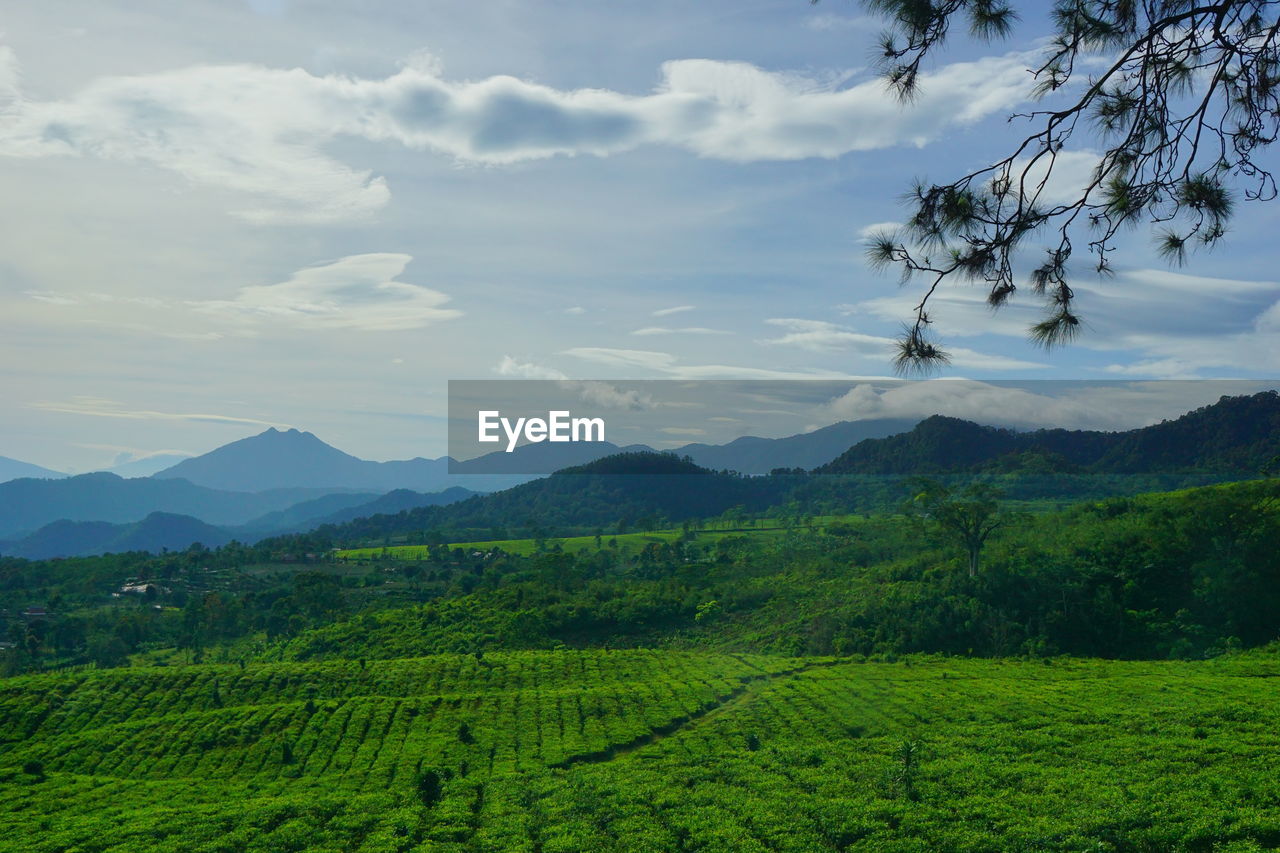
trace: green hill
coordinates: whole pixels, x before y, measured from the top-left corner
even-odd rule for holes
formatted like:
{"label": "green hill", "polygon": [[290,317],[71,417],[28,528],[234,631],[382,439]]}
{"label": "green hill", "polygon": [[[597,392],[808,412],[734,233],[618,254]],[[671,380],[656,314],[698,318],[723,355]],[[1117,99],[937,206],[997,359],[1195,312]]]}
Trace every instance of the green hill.
{"label": "green hill", "polygon": [[1223,397],[1218,402],[1156,425],[1123,432],[1076,431],[1057,429],[1017,432],[938,415],[925,419],[910,431],[885,438],[864,440],[815,471],[826,474],[901,475],[932,475],[1029,466],[1040,472],[1081,472],[1095,474],[1132,474],[1210,472],[1224,478],[1256,476],[1280,451],[1280,393],[1269,391],[1250,396]]}

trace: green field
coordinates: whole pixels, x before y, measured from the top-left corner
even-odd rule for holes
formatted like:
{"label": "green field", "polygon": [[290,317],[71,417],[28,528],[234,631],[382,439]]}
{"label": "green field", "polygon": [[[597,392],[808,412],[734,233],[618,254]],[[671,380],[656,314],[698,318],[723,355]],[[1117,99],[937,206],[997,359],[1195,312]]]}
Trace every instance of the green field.
{"label": "green field", "polygon": [[1048,663],[912,657],[885,663],[648,651],[519,652],[388,661],[174,667],[23,676],[0,683],[0,848],[25,851],[356,850],[628,851],[993,850],[1262,850],[1280,843],[1280,659],[1259,654],[1198,663],[1104,662],[1057,659]]}
{"label": "green field", "polygon": [[[701,546],[712,546],[721,539],[738,536],[759,537],[768,540],[795,529],[814,530],[836,523],[855,526],[866,520],[862,515],[826,515],[806,518],[803,524],[787,524],[777,518],[762,518],[749,526],[716,523],[691,531],[692,541]],[[687,534],[683,529],[668,528],[655,531],[602,534],[599,543],[594,535],[545,538],[545,548],[557,547],[567,553],[588,553],[605,547],[629,556],[638,553],[651,543],[673,543]],[[390,545],[385,547],[350,548],[337,551],[335,555],[342,560],[370,560],[382,557],[405,560],[423,560],[430,556],[430,545]],[[538,540],[531,538],[449,542],[448,548],[486,551],[496,548],[506,553],[527,556],[537,552]]]}

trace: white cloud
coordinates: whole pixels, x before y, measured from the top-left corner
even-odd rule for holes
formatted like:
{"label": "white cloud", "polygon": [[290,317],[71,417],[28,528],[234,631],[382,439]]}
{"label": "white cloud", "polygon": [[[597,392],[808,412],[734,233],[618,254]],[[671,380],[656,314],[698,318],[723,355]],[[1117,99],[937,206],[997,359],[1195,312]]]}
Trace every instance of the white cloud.
{"label": "white cloud", "polygon": [[770,318],[766,323],[788,329],[787,333],[780,337],[766,340],[761,343],[797,346],[810,351],[825,351],[853,349],[869,354],[887,357],[893,345],[893,340],[885,337],[862,334],[830,322],[795,318]]}
{"label": "white cloud", "polygon": [[[1071,282],[1076,294],[1075,310],[1083,317],[1085,331],[1072,347],[1102,351],[1134,351],[1138,354],[1125,369],[1126,374],[1157,376],[1193,375],[1187,371],[1219,367],[1255,370],[1261,365],[1280,363],[1280,326],[1269,326],[1273,305],[1280,294],[1280,283],[1205,277],[1158,269],[1119,270],[1114,277],[1101,280],[1091,275],[1077,275]],[[1042,317],[1043,303],[1028,291],[1018,294],[1011,303],[995,312],[987,304],[983,287],[943,286],[931,299],[930,317],[945,347],[950,339],[988,334],[1025,339],[1028,328]],[[882,321],[900,323],[913,316],[920,290],[909,287],[897,293],[840,308],[845,313],[860,313]],[[1143,372],[1141,363],[1153,369]]]}
{"label": "white cloud", "polygon": [[903,223],[894,221],[887,221],[874,223],[863,227],[857,233],[862,240],[869,240],[876,236],[887,233],[892,234],[897,232],[903,227]]}
{"label": "white cloud", "polygon": [[853,29],[875,29],[879,24],[878,20],[868,16],[844,16],[828,13],[807,15],[803,20],[803,24],[806,28],[818,31],[841,31]]}
{"label": "white cloud", "polygon": [[[831,322],[793,318],[771,318],[767,323],[785,328],[789,331],[780,337],[761,341],[767,344],[797,346],[807,350],[820,352],[825,351],[852,350],[864,355],[877,357],[887,361],[895,344],[894,340],[886,337],[865,334]],[[984,370],[1014,370],[1041,369],[1048,365],[959,347],[948,347],[952,366]]]}
{"label": "white cloud", "polygon": [[58,305],[75,305],[80,303],[75,297],[51,291],[32,291],[30,290],[23,293],[31,299],[49,304]]}
{"label": "white cloud", "polygon": [[583,306],[573,306],[566,309],[564,313],[573,316],[579,316],[585,314],[586,310]]}
{"label": "white cloud", "polygon": [[152,74],[98,78],[66,100],[25,100],[17,90],[18,71],[10,51],[0,54],[0,102],[9,101],[0,135],[0,157],[80,156],[149,164],[178,173],[194,183],[243,193],[257,200],[236,213],[255,222],[324,222],[366,217],[386,204],[391,194],[385,179],[326,154],[326,143],[345,136],[394,143],[474,163],[503,164],[562,155],[607,156],[652,143],[682,147],[700,156],[737,162],[824,158],[906,144],[925,145],[945,131],[1012,108],[1027,97],[1029,56],[1014,54],[952,64],[925,76],[918,103],[904,109],[876,78],[840,89],[839,78],[821,79],[765,70],[746,63],[691,58],[663,63],[661,83],[650,94],[632,95],[601,89],[559,90],[504,75],[462,82],[445,80],[437,62],[414,61],[385,79],[362,79],[248,65],[203,65]]}
{"label": "white cloud", "polygon": [[192,302],[192,306],[203,312],[255,322],[269,322],[310,328],[382,331],[413,329],[461,316],[460,310],[440,307],[451,298],[432,289],[395,280],[413,258],[408,254],[372,253],[351,256],[299,270],[287,281],[271,285],[254,285],[241,288],[235,299]]}
{"label": "white cloud", "polygon": [[595,363],[611,367],[630,368],[636,367],[653,370],[663,370],[671,367],[677,359],[669,353],[626,349],[593,347],[576,347],[564,351],[564,354]]}
{"label": "white cloud", "polygon": [[68,401],[38,401],[27,404],[28,408],[52,412],[118,419],[157,421],[182,421],[245,424],[259,426],[287,427],[289,425],[264,420],[208,413],[180,413],[128,408],[123,404],[116,401],[84,396],[77,396]]}
{"label": "white cloud", "polygon": [[844,372],[812,368],[804,368],[789,370],[713,364],[711,365],[682,365],[674,366],[667,371],[672,378],[687,379],[757,379],[780,380],[836,379],[846,379],[859,378]]}
{"label": "white cloud", "polygon": [[685,379],[845,379],[859,378],[843,372],[808,368],[788,370],[719,364],[687,365],[679,364],[677,358],[669,353],[637,350],[591,347],[579,347],[563,351],[568,355],[609,367],[631,369],[637,368],[657,372],[670,378]]}
{"label": "white cloud", "polygon": [[567,375],[556,369],[543,366],[530,362],[522,362],[508,355],[504,355],[501,361],[494,369],[499,375],[516,378],[529,379],[566,379]]}
{"label": "white cloud", "polygon": [[[1074,203],[1092,179],[1100,160],[1100,154],[1087,151],[1061,151],[1053,158],[1044,156],[1032,163],[1029,158],[1014,161],[1010,175],[1018,185],[1019,194],[1030,200],[1035,198],[1039,207],[1043,208],[1053,205]],[[1022,177],[1023,169],[1027,174]]]}
{"label": "white cloud", "polygon": [[696,306],[690,305],[677,306],[660,309],[652,312],[652,316],[657,317],[663,317],[678,313],[694,310]]}
{"label": "white cloud", "polygon": [[704,327],[680,327],[676,328],[662,327],[647,327],[634,330],[630,334],[637,336],[647,336],[677,334],[715,335],[732,334],[728,331]]}
{"label": "white cloud", "polygon": [[649,408],[653,403],[649,394],[633,389],[622,390],[606,382],[595,380],[571,380],[561,371],[529,362],[522,362],[505,355],[495,370],[500,375],[519,379],[542,380],[556,380],[559,387],[576,393],[579,399],[597,406],[610,409],[633,410]]}
{"label": "white cloud", "polygon": [[1197,377],[1199,367],[1183,359],[1171,358],[1164,359],[1149,359],[1127,364],[1112,364],[1103,368],[1104,372],[1124,376],[1153,377],[1163,379],[1188,379]]}
{"label": "white cloud", "polygon": [[561,386],[576,391],[581,400],[607,409],[634,410],[648,409],[654,405],[650,394],[634,389],[624,390],[605,382],[590,380],[583,381],[569,380],[561,383]]}
{"label": "white cloud", "polygon": [[1079,382],[1030,382],[1024,386],[993,384],[970,380],[931,380],[893,383],[889,385],[860,384],[823,406],[823,413],[832,420],[857,420],[879,418],[924,418],[936,413],[987,424],[1024,428],[1057,427],[1080,429],[1124,430],[1144,426],[1178,416],[1195,407],[1216,401],[1220,395],[1250,393],[1263,389],[1260,385],[1205,381],[1184,382],[1170,381],[1089,383]]}

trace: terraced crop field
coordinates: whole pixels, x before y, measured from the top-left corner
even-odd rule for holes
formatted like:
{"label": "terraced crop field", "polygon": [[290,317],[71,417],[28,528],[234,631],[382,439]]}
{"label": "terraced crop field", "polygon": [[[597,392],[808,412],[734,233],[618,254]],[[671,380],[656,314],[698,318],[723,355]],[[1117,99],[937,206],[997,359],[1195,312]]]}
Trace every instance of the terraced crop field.
{"label": "terraced crop field", "polygon": [[651,651],[590,651],[438,656],[413,660],[135,669],[22,677],[0,682],[0,849],[32,851],[327,850],[333,851],[828,850],[1262,850],[1280,846],[1280,661],[1265,656],[1196,663],[1013,662],[909,659],[894,664]]}

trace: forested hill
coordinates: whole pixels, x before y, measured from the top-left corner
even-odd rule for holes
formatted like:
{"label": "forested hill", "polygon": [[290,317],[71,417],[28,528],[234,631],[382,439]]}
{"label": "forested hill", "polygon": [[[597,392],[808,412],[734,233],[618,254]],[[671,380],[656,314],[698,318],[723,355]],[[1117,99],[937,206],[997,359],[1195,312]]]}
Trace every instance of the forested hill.
{"label": "forested hill", "polygon": [[886,438],[864,440],[814,472],[827,474],[920,475],[1034,468],[1054,471],[1107,474],[1175,473],[1197,471],[1254,476],[1280,453],[1280,393],[1269,391],[1250,396],[1228,397],[1172,420],[1130,431],[1116,432],[1052,429],[1023,432],[984,426],[947,416],[931,416],[909,432]]}
{"label": "forested hill", "polygon": [[730,507],[741,506],[748,511],[760,511],[783,500],[795,481],[788,477],[747,477],[703,469],[685,458],[666,453],[637,452],[618,454],[561,471],[544,478],[489,495],[481,495],[443,507],[424,507],[392,515],[379,515],[341,525],[320,528],[316,533],[341,542],[427,530],[487,532],[494,528],[539,528],[550,531],[568,527],[608,527],[651,524],[659,519],[678,520],[715,515]]}

